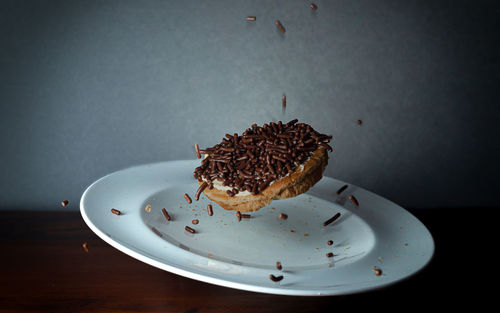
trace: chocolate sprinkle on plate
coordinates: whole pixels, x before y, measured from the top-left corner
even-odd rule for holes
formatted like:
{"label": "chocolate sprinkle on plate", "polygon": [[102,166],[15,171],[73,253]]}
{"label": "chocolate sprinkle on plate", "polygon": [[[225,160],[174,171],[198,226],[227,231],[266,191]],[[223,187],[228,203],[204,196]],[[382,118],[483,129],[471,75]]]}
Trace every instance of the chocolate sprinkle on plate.
{"label": "chocolate sprinkle on plate", "polygon": [[154,227],[152,227],[152,231],[160,237],[163,237],[163,234],[158,230]]}
{"label": "chocolate sprinkle on plate", "polygon": [[278,282],[282,280],[283,278],[283,276],[275,276],[272,274],[270,274],[269,277],[273,282]]}
{"label": "chocolate sprinkle on plate", "polygon": [[382,271],[381,269],[377,268],[374,266],[372,268],[376,276],[381,276],[383,272]]}
{"label": "chocolate sprinkle on plate", "polygon": [[323,223],[323,226],[326,226],[330,224],[336,220],[341,216],[341,213],[336,213],[333,217]]}
{"label": "chocolate sprinkle on plate", "polygon": [[163,237],[163,234],[157,229],[153,227],[151,227],[151,230],[156,234],[161,237]]}
{"label": "chocolate sprinkle on plate", "polygon": [[120,211],[113,208],[111,210],[112,213],[117,215],[121,215],[121,212]]}
{"label": "chocolate sprinkle on plate", "polygon": [[170,215],[168,213],[165,208],[162,208],[162,212],[167,221],[170,221],[171,219]]}
{"label": "chocolate sprinkle on plate", "polygon": [[186,192],[184,195],[184,197],[186,200],[188,204],[191,204],[192,203],[192,199],[190,197]]}
{"label": "chocolate sprinkle on plate", "polygon": [[285,34],[286,30],[285,29],[279,20],[278,20],[274,22],[276,23],[275,24],[281,32],[283,34]]}
{"label": "chocolate sprinkle on plate", "polygon": [[276,263],[276,267],[278,270],[282,270],[282,267],[281,262],[277,261]]}
{"label": "chocolate sprinkle on plate", "polygon": [[349,198],[356,207],[359,206],[359,203],[356,198],[352,195],[350,195]]}
{"label": "chocolate sprinkle on plate", "polygon": [[343,186],[337,190],[336,194],[339,195],[345,190],[348,188],[348,185],[345,185]]}

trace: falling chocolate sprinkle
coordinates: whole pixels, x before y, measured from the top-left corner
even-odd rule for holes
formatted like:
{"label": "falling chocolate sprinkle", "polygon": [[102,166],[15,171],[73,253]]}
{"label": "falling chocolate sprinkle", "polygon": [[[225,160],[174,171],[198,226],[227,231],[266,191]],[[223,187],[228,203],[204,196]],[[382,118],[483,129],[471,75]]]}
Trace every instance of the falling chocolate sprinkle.
{"label": "falling chocolate sprinkle", "polygon": [[286,96],[287,95],[283,94],[282,99],[282,114],[284,115],[286,111],[286,105],[287,103]]}
{"label": "falling chocolate sprinkle", "polygon": [[283,34],[285,34],[286,30],[285,29],[279,20],[278,20],[274,22],[276,23],[275,24],[281,32]]}
{"label": "falling chocolate sprinkle", "polygon": [[374,267],[373,266],[373,270],[376,276],[381,276],[383,272],[382,271],[381,269]]}
{"label": "falling chocolate sprinkle", "polygon": [[334,216],[323,223],[323,226],[326,226],[330,224],[336,220],[341,216],[341,213],[336,213]]}
{"label": "falling chocolate sprinkle", "polygon": [[362,125],[362,120],[358,119],[356,123],[358,124],[356,125]]}
{"label": "falling chocolate sprinkle", "polygon": [[270,274],[269,277],[273,282],[278,282],[282,280],[283,278],[283,276],[275,276],[272,274]]}
{"label": "falling chocolate sprinkle", "polygon": [[244,19],[246,19],[246,21],[256,21],[256,17],[254,16],[248,16]]}
{"label": "falling chocolate sprinkle", "polygon": [[201,155],[200,153],[199,146],[200,145],[196,144],[194,145],[196,154],[198,159],[201,159]]}
{"label": "falling chocolate sprinkle", "polygon": [[192,203],[192,199],[190,197],[186,192],[184,195],[184,197],[186,200],[188,204],[191,204]]}
{"label": "falling chocolate sprinkle", "polygon": [[279,218],[283,220],[286,220],[288,217],[286,214],[282,213],[280,213]]}
{"label": "falling chocolate sprinkle", "polygon": [[343,186],[337,190],[336,194],[339,195],[346,189],[348,188],[348,185],[345,185]]}
{"label": "falling chocolate sprinkle", "polygon": [[67,200],[63,200],[61,203],[62,206],[64,207],[68,205],[69,203],[69,201]]}
{"label": "falling chocolate sprinkle", "polygon": [[196,232],[195,230],[188,226],[185,226],[185,230],[193,234]]}
{"label": "falling chocolate sprinkle", "polygon": [[82,245],[82,246],[86,253],[87,252],[88,254],[89,250],[88,247],[87,242],[84,242]]}
{"label": "falling chocolate sprinkle", "polygon": [[282,270],[282,267],[281,262],[277,261],[276,263],[276,267],[278,270]]}
{"label": "falling chocolate sprinkle", "polygon": [[212,216],[213,214],[213,208],[211,204],[208,204],[207,207],[207,211],[209,216]]}
{"label": "falling chocolate sprinkle", "polygon": [[120,211],[113,208],[111,210],[112,213],[117,215],[121,215],[121,212]]}
{"label": "falling chocolate sprinkle", "polygon": [[352,195],[350,195],[349,198],[356,207],[359,206],[359,203],[357,199]]}
{"label": "falling chocolate sprinkle", "polygon": [[208,183],[207,182],[203,182],[199,187],[195,195],[195,200],[198,201],[201,193],[208,185]]}
{"label": "falling chocolate sprinkle", "polygon": [[312,3],[311,2],[310,7],[312,10],[317,10],[318,8],[316,4]]}
{"label": "falling chocolate sprinkle", "polygon": [[197,219],[193,219],[192,222],[192,224],[197,225],[199,222],[199,220]]}
{"label": "falling chocolate sprinkle", "polygon": [[331,240],[330,240],[326,243],[329,245],[333,245],[333,241]]}
{"label": "falling chocolate sprinkle", "polygon": [[326,257],[330,258],[334,256],[335,255],[331,252],[330,252],[326,254]]}
{"label": "falling chocolate sprinkle", "polygon": [[167,221],[170,221],[171,219],[170,215],[168,213],[165,208],[162,208],[162,212]]}

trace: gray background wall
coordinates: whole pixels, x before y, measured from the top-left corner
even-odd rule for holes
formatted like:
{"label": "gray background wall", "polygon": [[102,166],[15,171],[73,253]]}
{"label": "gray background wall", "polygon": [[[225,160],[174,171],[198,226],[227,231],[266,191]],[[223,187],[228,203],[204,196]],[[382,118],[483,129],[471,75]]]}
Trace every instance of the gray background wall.
{"label": "gray background wall", "polygon": [[[499,97],[495,87],[499,86],[498,5],[480,1],[314,1],[320,8],[314,13],[303,0],[215,1],[0,1],[0,159],[2,170],[0,177],[0,209],[60,209],[60,200],[70,199],[69,209],[77,209],[80,196],[88,184],[108,173],[134,165],[169,160],[194,158],[193,143],[208,146],[217,143],[225,133],[240,132],[251,124],[297,118],[334,137],[334,151],[326,174],[364,187],[409,208],[497,206],[499,143]],[[283,37],[273,24],[280,19],[288,32]],[[285,92],[289,103],[285,114],[281,114],[281,97]],[[257,21],[252,23],[244,20],[247,15],[257,15]]]}

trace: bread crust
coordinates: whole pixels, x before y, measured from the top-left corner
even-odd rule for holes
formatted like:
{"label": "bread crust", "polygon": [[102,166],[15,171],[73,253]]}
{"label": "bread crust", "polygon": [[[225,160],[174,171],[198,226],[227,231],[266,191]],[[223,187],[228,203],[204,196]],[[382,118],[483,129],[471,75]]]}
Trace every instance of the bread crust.
{"label": "bread crust", "polygon": [[[237,196],[232,197],[228,196],[225,190],[220,190],[215,188],[211,189],[206,188],[203,192],[209,199],[217,203],[226,210],[233,210],[243,212],[254,212],[265,206],[269,205],[272,201],[282,199],[294,197],[305,192],[321,179],[324,171],[328,163],[328,155],[325,148],[320,147],[313,153],[308,161],[304,163],[302,172],[298,166],[293,173],[287,176],[275,181],[263,191],[256,195]],[[197,183],[201,185],[202,181]]]}

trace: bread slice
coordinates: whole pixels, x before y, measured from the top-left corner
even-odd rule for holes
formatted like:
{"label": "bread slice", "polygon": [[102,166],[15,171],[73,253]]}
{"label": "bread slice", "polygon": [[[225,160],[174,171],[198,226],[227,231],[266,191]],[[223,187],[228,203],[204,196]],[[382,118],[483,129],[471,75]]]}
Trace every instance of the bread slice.
{"label": "bread slice", "polygon": [[[233,197],[228,196],[225,190],[220,190],[215,187],[212,189],[205,188],[203,192],[209,199],[217,203],[226,210],[233,210],[243,212],[253,212],[258,210],[263,207],[268,205],[274,200],[284,199],[294,197],[305,192],[320,180],[325,169],[328,163],[328,155],[325,147],[319,147],[302,166],[298,166],[291,174],[275,181],[260,193],[255,195],[236,195]],[[204,182],[198,182],[200,186]]]}

